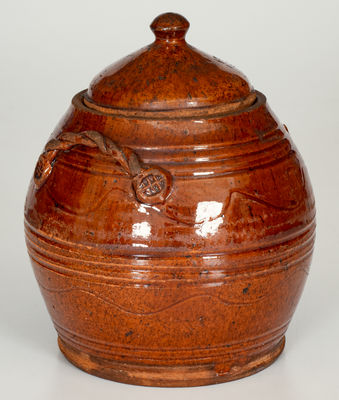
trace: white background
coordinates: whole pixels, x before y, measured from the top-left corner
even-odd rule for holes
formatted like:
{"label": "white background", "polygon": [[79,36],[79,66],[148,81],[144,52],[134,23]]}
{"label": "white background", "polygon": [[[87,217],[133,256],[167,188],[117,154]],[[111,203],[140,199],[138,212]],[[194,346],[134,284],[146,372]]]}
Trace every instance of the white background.
{"label": "white background", "polygon": [[[0,191],[1,228],[0,233],[1,259],[0,281],[0,398],[5,399],[73,399],[211,399],[308,399],[339,399],[339,267],[338,263],[339,233],[339,147],[339,0],[307,0],[171,1],[55,0],[5,1],[0,1]],[[74,94],[87,87],[92,77],[107,65],[152,41],[154,36],[147,26],[156,15],[169,11],[183,13],[192,24],[187,39],[191,44],[236,66],[245,73],[256,88],[266,94],[270,106],[287,126],[307,165],[317,201],[317,239],[311,272],[298,308],[288,331],[285,351],[275,364],[262,372],[242,380],[208,387],[180,389],[146,388],[110,382],[88,375],[69,364],[57,350],[56,336],[34,278],[26,252],[23,235],[23,208],[26,191],[37,159],[50,133],[68,106]]]}

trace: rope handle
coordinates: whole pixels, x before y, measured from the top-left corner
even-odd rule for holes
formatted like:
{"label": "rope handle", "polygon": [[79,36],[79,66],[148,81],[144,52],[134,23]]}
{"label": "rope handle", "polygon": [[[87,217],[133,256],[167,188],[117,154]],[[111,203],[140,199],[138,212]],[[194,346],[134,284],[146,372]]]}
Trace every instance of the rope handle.
{"label": "rope handle", "polygon": [[136,153],[127,147],[122,148],[109,138],[96,131],[89,130],[77,133],[71,132],[63,132],[55,139],[51,139],[46,145],[43,152],[40,156],[37,163],[34,174],[34,178],[35,186],[37,190],[41,188],[47,180],[52,171],[58,156],[60,152],[70,151],[74,147],[80,145],[92,148],[98,148],[104,154],[111,156],[123,169],[132,179],[132,184],[137,198],[140,202],[151,205],[164,202],[170,192],[172,182],[172,178],[169,172],[158,166],[153,167],[142,165]]}

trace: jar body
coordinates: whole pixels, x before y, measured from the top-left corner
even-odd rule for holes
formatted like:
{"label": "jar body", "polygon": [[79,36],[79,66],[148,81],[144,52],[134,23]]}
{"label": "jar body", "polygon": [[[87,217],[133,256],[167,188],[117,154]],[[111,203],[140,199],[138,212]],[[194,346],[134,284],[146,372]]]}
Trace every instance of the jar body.
{"label": "jar body", "polygon": [[244,112],[193,118],[173,118],[165,119],[110,116],[86,108],[79,93],[73,100],[72,106],[53,134],[55,139],[63,132],[79,132],[93,130],[134,151],[145,164],[160,166],[172,176],[170,192],[166,200],[158,204],[144,204],[136,198],[130,176],[111,158],[97,149],[79,145],[57,157],[50,175],[43,185],[37,188],[32,180],[27,197],[25,211],[27,245],[36,277],[59,337],[60,348],[71,362],[90,373],[123,382],[157,386],[191,386],[227,381],[251,374],[269,365],[282,351],[285,333],[301,294],[309,270],[314,240],[314,200],[306,169],[286,130],[271,113],[263,96],[258,93],[258,101]]}

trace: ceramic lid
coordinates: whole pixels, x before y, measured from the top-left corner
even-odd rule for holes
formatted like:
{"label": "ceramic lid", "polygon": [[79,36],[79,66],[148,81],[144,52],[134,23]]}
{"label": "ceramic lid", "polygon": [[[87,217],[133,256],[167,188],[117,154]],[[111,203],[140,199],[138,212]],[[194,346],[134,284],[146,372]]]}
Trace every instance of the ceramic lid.
{"label": "ceramic lid", "polygon": [[213,108],[218,105],[227,109],[249,105],[255,101],[255,95],[246,77],[235,68],[216,58],[208,55],[198,50],[186,43],[185,36],[190,24],[183,16],[173,13],[167,13],[159,16],[152,22],[151,28],[156,38],[154,42],[148,46],[109,66],[93,79],[84,100],[87,106],[101,111],[132,110],[147,112],[185,110]]}

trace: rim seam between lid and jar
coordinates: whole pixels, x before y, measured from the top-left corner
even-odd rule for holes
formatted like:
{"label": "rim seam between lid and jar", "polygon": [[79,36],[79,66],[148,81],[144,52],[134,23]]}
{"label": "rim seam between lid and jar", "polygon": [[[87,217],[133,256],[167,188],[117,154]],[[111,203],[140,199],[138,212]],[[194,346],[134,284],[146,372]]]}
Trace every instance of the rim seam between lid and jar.
{"label": "rim seam between lid and jar", "polygon": [[200,118],[205,119],[242,112],[250,110],[253,106],[265,103],[266,99],[264,95],[257,91],[253,91],[245,98],[235,102],[229,103],[221,103],[216,105],[194,108],[182,108],[167,110],[143,110],[114,108],[94,103],[86,96],[86,89],[76,95],[75,98],[80,96],[80,101],[82,105],[92,112],[97,112],[114,117],[146,119],[189,119],[197,117]]}

